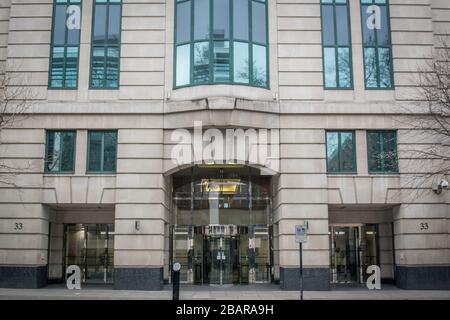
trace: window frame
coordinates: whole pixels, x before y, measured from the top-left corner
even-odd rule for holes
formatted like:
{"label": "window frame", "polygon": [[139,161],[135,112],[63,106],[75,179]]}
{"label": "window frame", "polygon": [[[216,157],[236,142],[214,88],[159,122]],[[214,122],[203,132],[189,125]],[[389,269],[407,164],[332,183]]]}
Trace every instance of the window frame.
{"label": "window frame", "polygon": [[[44,174],[73,174],[75,173],[76,163],[76,152],[77,134],[77,130],[73,129],[65,129],[61,130],[57,129],[46,129],[45,132],[45,145],[44,166]],[[72,170],[70,171],[60,171],[62,170],[54,171],[49,171],[47,166],[48,160],[49,137],[50,132],[51,133],[56,133],[59,132],[74,133],[73,152],[72,166]],[[60,150],[61,148],[61,143],[60,145]],[[61,162],[60,158],[59,161]]]}
{"label": "window frame", "polygon": [[[367,159],[368,173],[373,175],[380,174],[399,174],[398,148],[398,131],[396,130],[385,129],[383,130],[366,130],[366,139]],[[382,166],[382,170],[379,171],[370,169],[370,165],[369,142],[369,133],[375,133],[379,134],[378,138],[378,142],[381,148],[380,152],[384,152],[384,140],[383,133],[394,133],[395,135],[395,158],[396,170],[392,171],[388,171],[385,169],[384,160],[382,160],[383,165]],[[380,143],[380,139],[383,142],[383,143]]]}
{"label": "window frame", "polygon": [[[111,4],[120,6],[120,10],[119,37],[117,45],[112,45],[107,43],[107,42],[102,45],[94,45],[94,36],[95,16],[96,10],[97,0],[92,0],[93,7],[92,10],[91,33],[90,51],[89,74],[89,90],[118,90],[120,87],[120,71],[122,36],[122,18],[123,0],[120,0],[120,2],[111,2],[111,0],[105,0],[105,2],[100,2],[99,4],[107,5],[106,19],[105,26],[105,32],[108,32],[109,20],[109,9]],[[118,68],[117,85],[110,87],[106,85],[107,81],[106,76],[106,65],[107,55],[104,56],[104,63],[103,68],[105,76],[103,80],[103,86],[99,87],[92,85],[92,76],[93,56],[95,48],[103,48],[105,53],[109,47],[114,48],[118,48]]]}
{"label": "window frame", "polygon": [[[117,172],[117,158],[118,144],[118,130],[113,130],[115,129],[110,130],[107,129],[103,130],[88,130],[87,135],[87,144],[86,167],[86,174],[116,174]],[[115,170],[113,171],[107,171],[103,170],[104,164],[104,157],[105,137],[104,133],[115,133],[116,135],[116,144],[115,146],[116,150],[115,155],[116,153],[115,160]],[[102,133],[101,156],[101,169],[99,170],[90,170],[89,166],[90,156],[91,137],[91,133]]]}
{"label": "window frame", "polygon": [[[324,90],[354,90],[354,81],[353,58],[353,52],[351,21],[350,0],[345,3],[336,3],[336,0],[332,0],[332,3],[323,3],[323,0],[320,0],[321,33],[322,56],[323,78],[323,86]],[[336,6],[346,6],[347,8],[348,35],[349,41],[349,46],[344,46],[337,44],[337,34],[336,11]],[[349,49],[349,61],[350,73],[351,79],[349,87],[343,87],[339,86],[338,53],[339,48],[344,48]],[[335,45],[325,45],[324,42],[323,31],[324,33],[323,22],[323,7],[324,5],[333,7],[333,15],[334,17],[333,26],[335,41]],[[335,76],[336,82],[336,86],[332,87],[326,86],[325,71],[325,49],[333,47],[335,54],[335,58],[336,72]]]}
{"label": "window frame", "polygon": [[[72,0],[68,0],[64,3],[58,3],[57,0],[53,0],[52,9],[52,14],[51,33],[50,44],[49,65],[47,87],[48,90],[78,90],[79,81],[80,61],[80,56],[81,36],[83,13],[82,15],[83,5],[83,0],[79,0],[79,2],[72,3]],[[68,31],[66,27],[65,34],[65,42],[64,46],[55,46],[53,42],[55,30],[55,26],[56,8],[59,5],[69,5],[71,4],[79,4],[80,8],[80,32],[78,44],[77,46],[68,45],[67,43],[68,35]],[[51,85],[52,79],[52,73],[53,51],[54,47],[64,47],[64,57],[63,80],[63,86],[59,87],[55,87]],[[68,47],[78,47],[77,68],[77,74],[76,85],[73,87],[67,87],[65,79],[66,69],[66,53]]]}
{"label": "window frame", "polygon": [[[368,0],[372,3],[362,3],[363,0],[359,0],[360,10],[361,29],[362,45],[362,50],[364,78],[364,84],[365,90],[395,90],[394,67],[393,60],[392,37],[391,21],[390,12],[390,4],[389,0],[385,0],[387,3],[375,3],[375,0]],[[363,8],[362,10],[363,5],[373,5],[384,6],[386,7],[388,35],[389,45],[387,46],[382,46],[378,45],[378,33],[375,29],[375,46],[366,46],[364,42],[364,29]],[[378,48],[385,48],[389,49],[390,55],[390,75],[391,87],[380,87],[380,76]],[[375,50],[376,63],[377,73],[377,87],[368,87],[367,85],[366,66],[365,62],[366,60],[365,48],[374,48]]]}
{"label": "window frame", "polygon": [[[173,43],[173,61],[172,84],[174,90],[184,88],[205,85],[239,85],[270,90],[270,73],[269,50],[269,33],[268,0],[247,0],[248,4],[248,30],[249,36],[247,41],[234,38],[233,19],[233,10],[234,0],[229,0],[229,38],[221,40],[215,39],[212,34],[214,18],[213,20],[214,9],[213,6],[214,0],[208,0],[209,6],[209,36],[207,39],[197,40],[194,39],[194,24],[195,0],[174,0],[174,20]],[[260,86],[253,84],[252,80],[253,76],[253,63],[249,63],[249,83],[234,82],[234,42],[236,42],[248,44],[249,61],[253,61],[253,45],[257,45],[265,47],[266,59],[265,63],[266,67],[266,86]],[[200,43],[203,42],[208,42],[209,46],[209,82],[193,83],[194,47],[195,43]],[[226,82],[218,82],[214,81],[214,42],[229,42],[229,77],[230,81]],[[253,41],[252,24],[252,5],[253,1],[265,5],[265,10],[266,34],[265,44]],[[190,1],[190,41],[177,43],[177,21],[178,15],[177,8],[179,3],[184,3]],[[177,48],[184,45],[189,45],[189,61],[190,65],[189,76],[189,83],[184,85],[177,86],[176,82],[177,66]]]}
{"label": "window frame", "polygon": [[[356,139],[356,130],[334,130],[330,129],[325,131],[325,140],[326,154],[326,158],[327,174],[336,174],[334,175],[344,174],[355,175],[358,171],[357,166],[357,162]],[[341,155],[341,133],[352,133],[352,145],[353,149],[352,156],[352,161],[354,169],[355,170],[349,171],[342,170],[341,158],[340,153]],[[331,171],[329,167],[328,154],[328,143],[327,134],[330,133],[338,133],[338,147],[339,171]]]}

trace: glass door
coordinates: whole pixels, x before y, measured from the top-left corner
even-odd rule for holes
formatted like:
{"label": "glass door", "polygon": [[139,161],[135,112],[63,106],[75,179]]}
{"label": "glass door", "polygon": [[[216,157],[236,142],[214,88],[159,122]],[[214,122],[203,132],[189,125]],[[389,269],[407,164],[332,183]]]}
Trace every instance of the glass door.
{"label": "glass door", "polygon": [[219,285],[237,283],[239,282],[239,274],[240,270],[239,261],[239,241],[237,237],[231,237],[223,236],[217,237],[207,236],[205,238],[204,271],[203,278],[204,283],[215,284]]}
{"label": "glass door", "polygon": [[358,248],[359,250],[359,227],[353,226],[332,226],[330,232],[331,248],[330,257],[332,277],[332,283],[356,283],[359,279],[358,274],[359,256]]}
{"label": "glass door", "polygon": [[65,259],[64,263],[66,267],[70,265],[78,265],[82,271],[82,281],[89,283],[112,283],[113,279],[113,270],[114,226],[109,224],[76,224],[76,225],[66,225],[65,242]]}

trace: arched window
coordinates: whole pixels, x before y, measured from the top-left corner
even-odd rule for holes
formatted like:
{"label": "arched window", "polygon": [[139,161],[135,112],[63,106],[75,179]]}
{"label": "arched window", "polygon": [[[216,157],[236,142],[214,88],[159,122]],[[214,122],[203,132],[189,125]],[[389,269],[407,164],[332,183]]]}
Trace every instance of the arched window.
{"label": "arched window", "polygon": [[267,0],[176,0],[175,21],[175,69],[174,86],[179,87],[204,84],[227,83],[241,84],[262,87],[268,87],[268,61]]}

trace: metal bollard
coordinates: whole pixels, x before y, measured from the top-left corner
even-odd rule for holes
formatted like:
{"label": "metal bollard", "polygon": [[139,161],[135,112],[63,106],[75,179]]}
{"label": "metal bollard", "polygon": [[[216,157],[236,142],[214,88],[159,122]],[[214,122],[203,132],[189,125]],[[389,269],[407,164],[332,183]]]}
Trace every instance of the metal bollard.
{"label": "metal bollard", "polygon": [[180,274],[181,264],[177,262],[173,264],[173,273],[172,277],[173,291],[172,300],[179,300],[179,294],[180,278]]}

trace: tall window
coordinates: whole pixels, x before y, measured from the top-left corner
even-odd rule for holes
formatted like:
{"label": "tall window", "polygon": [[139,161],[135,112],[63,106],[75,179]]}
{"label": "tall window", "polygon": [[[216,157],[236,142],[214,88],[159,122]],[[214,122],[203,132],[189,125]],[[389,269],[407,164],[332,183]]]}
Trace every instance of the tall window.
{"label": "tall window", "polygon": [[324,84],[325,88],[336,89],[344,89],[353,87],[352,70],[352,64],[350,26],[349,11],[348,0],[322,0],[321,10],[322,24],[323,57],[324,75]]}
{"label": "tall window", "polygon": [[389,7],[388,0],[361,0],[362,31],[363,41],[364,66],[365,78],[365,85],[367,89],[386,89],[393,88],[392,50],[389,17]]}
{"label": "tall window", "polygon": [[74,171],[75,145],[76,131],[47,131],[46,140],[45,172],[58,173],[71,173]]}
{"label": "tall window", "polygon": [[79,49],[80,45],[81,9],[81,0],[54,0],[53,11],[52,33],[50,59],[49,81],[48,86],[55,89],[76,89],[78,80]]}
{"label": "tall window", "polygon": [[327,169],[329,173],[356,173],[356,158],[355,135],[354,131],[329,131],[326,133],[327,155]]}
{"label": "tall window", "polygon": [[118,88],[119,84],[120,41],[121,33],[121,0],[95,0],[93,18],[92,46],[91,51],[91,61],[90,84],[90,88]]}
{"label": "tall window", "polygon": [[112,173],[116,171],[117,138],[117,131],[90,131],[88,134],[88,149],[87,172]]}
{"label": "tall window", "polygon": [[367,140],[368,162],[368,169],[370,173],[398,173],[397,142],[397,136],[396,131],[386,131],[367,131]]}
{"label": "tall window", "polygon": [[261,87],[268,87],[268,72],[267,15],[266,0],[177,0],[176,6],[175,37],[175,73],[174,86],[179,87],[191,85],[214,83],[229,83],[244,84]]}

